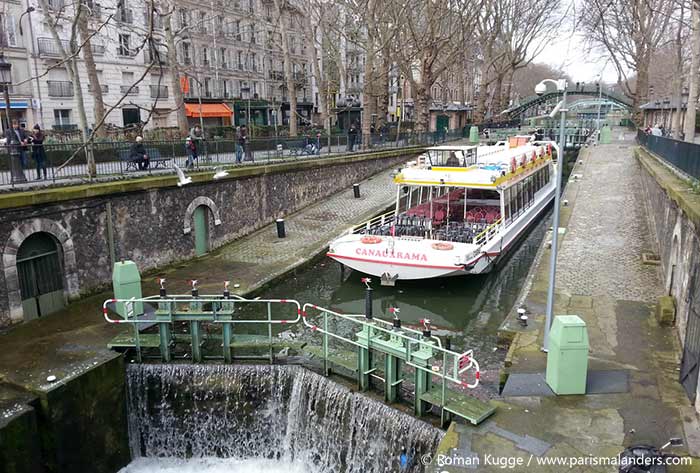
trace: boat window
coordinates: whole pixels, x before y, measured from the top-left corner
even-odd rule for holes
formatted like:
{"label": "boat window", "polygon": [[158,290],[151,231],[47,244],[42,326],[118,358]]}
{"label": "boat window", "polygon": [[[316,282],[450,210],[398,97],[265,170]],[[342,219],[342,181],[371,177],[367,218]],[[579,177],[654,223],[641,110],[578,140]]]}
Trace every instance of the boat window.
{"label": "boat window", "polygon": [[511,217],[510,200],[510,194],[511,190],[510,188],[506,188],[503,192],[503,198],[505,214],[504,219],[506,223],[510,222]]}
{"label": "boat window", "polygon": [[468,149],[429,149],[427,153],[429,162],[431,166],[440,167],[467,167],[476,164],[476,148],[470,148]]}

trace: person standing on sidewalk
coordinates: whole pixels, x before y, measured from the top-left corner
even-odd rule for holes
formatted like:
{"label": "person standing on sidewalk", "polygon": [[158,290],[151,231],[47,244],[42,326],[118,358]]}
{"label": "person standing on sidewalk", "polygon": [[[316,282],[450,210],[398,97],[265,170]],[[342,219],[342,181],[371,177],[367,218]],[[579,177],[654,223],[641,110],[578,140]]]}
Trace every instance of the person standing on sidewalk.
{"label": "person standing on sidewalk", "polygon": [[33,134],[31,139],[32,147],[32,155],[36,164],[37,176],[37,180],[41,180],[42,171],[43,169],[43,179],[47,179],[46,158],[45,148],[43,143],[45,138],[45,136],[39,125],[35,124],[33,128]]}
{"label": "person standing on sidewalk", "polygon": [[348,130],[348,142],[347,151],[352,152],[354,147],[355,142],[357,133],[356,125],[354,121],[350,124],[350,126]]}
{"label": "person standing on sidewalk", "polygon": [[240,164],[242,160],[243,154],[243,146],[241,143],[241,127],[237,126],[235,130],[235,146],[236,164]]}

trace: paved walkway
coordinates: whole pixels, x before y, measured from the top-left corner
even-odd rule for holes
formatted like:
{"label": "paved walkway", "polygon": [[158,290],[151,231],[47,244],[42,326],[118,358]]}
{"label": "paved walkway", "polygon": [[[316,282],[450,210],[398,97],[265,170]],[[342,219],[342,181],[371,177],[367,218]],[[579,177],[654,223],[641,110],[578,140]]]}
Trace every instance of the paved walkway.
{"label": "paved walkway", "polygon": [[[680,351],[675,330],[657,325],[654,316],[654,301],[663,291],[657,267],[641,264],[641,251],[653,250],[640,184],[640,167],[634,158],[632,138],[582,151],[564,196],[569,205],[563,208],[561,227],[567,229],[560,243],[555,306],[555,314],[577,314],[587,322],[591,347],[589,370],[623,370],[629,373],[629,392],[578,396],[546,396],[506,397],[496,401],[498,410],[492,418],[477,428],[455,424],[442,447],[442,452],[461,458],[477,455],[481,461],[478,471],[502,471],[498,466],[483,464],[486,454],[520,460],[524,462],[508,471],[537,472],[617,472],[614,466],[578,465],[574,467],[541,464],[542,459],[582,459],[594,457],[613,458],[628,445],[644,443],[661,445],[671,437],[694,437],[697,428],[694,424],[695,414],[677,379]],[[524,303],[532,314],[528,329],[508,326],[518,331],[505,362],[509,374],[545,372],[546,356],[541,350],[549,264],[549,251],[542,248]],[[461,472],[474,470],[453,466],[444,468],[432,468],[433,472]],[[671,472],[699,470],[674,467]],[[688,452],[687,447],[676,452]]]}

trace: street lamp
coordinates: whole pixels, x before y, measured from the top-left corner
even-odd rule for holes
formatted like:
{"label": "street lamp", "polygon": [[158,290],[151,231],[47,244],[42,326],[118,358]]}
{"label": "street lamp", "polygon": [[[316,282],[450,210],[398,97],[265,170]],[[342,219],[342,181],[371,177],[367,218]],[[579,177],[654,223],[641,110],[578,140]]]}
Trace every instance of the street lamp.
{"label": "street lamp", "polygon": [[[11,182],[23,183],[27,182],[19,160],[19,150],[20,142],[19,138],[12,130],[10,111],[11,104],[9,94],[9,88],[12,82],[11,77],[11,70],[12,66],[9,62],[5,61],[4,55],[0,52],[0,85],[3,89],[4,94],[6,121],[7,119],[6,138],[7,140],[6,145],[9,153],[11,177]],[[15,146],[12,142],[16,142]]]}
{"label": "street lamp", "polygon": [[560,211],[560,201],[562,173],[564,162],[564,154],[566,137],[565,133],[566,117],[567,83],[565,79],[556,80],[546,79],[535,86],[535,92],[539,95],[543,95],[547,90],[547,84],[550,83],[556,86],[557,90],[563,94],[562,99],[550,114],[552,118],[558,113],[560,114],[560,137],[558,149],[557,166],[555,177],[556,181],[554,210],[552,243],[550,265],[549,282],[547,298],[543,351],[548,352],[548,336],[552,321],[554,298],[559,229]]}

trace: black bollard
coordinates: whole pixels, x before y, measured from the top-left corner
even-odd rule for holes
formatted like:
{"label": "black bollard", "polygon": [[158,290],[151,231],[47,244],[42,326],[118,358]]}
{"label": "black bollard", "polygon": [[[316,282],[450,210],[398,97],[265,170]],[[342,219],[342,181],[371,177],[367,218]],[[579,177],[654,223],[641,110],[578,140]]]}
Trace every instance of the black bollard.
{"label": "black bollard", "polygon": [[360,188],[359,184],[353,184],[354,199],[355,198],[360,198]]}
{"label": "black bollard", "polygon": [[371,286],[366,288],[365,299],[365,313],[366,319],[370,320],[373,318],[372,307],[372,290]]}
{"label": "black bollard", "polygon": [[285,223],[284,219],[276,219],[276,223],[277,233],[278,238],[285,238],[286,236],[285,227]]}

